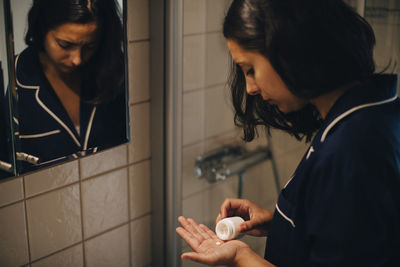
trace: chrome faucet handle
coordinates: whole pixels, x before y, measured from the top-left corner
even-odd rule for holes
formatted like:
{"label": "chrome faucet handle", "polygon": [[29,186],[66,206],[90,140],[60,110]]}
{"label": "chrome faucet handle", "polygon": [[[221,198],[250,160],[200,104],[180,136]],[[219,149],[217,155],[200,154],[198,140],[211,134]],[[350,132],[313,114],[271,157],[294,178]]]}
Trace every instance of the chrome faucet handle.
{"label": "chrome faucet handle", "polygon": [[10,173],[14,172],[13,171],[13,165],[7,162],[1,161],[0,162],[0,169]]}

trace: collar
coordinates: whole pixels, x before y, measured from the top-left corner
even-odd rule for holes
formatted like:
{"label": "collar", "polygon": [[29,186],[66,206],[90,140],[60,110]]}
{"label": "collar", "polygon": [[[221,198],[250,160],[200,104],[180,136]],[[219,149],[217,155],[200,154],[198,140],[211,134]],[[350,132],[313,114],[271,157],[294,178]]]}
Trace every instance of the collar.
{"label": "collar", "polygon": [[28,47],[19,54],[16,58],[15,64],[16,72],[16,76],[20,84],[24,86],[37,86],[40,82],[43,77],[44,73],[42,72],[42,68],[39,60],[38,51],[32,47]]}
{"label": "collar", "polygon": [[316,137],[321,143],[324,142],[329,132],[338,122],[352,113],[360,109],[383,104],[391,102],[397,99],[397,75],[381,74],[377,74],[372,76],[369,80],[345,92],[336,102],[328,113],[326,118],[322,124],[320,132]]}

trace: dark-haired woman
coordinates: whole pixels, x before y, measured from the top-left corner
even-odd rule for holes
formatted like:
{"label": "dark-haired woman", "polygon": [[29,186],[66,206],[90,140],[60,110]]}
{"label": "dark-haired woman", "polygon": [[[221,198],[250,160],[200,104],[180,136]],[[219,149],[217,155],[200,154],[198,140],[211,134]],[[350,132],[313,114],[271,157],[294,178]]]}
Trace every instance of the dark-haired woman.
{"label": "dark-haired woman", "polygon": [[231,83],[236,123],[244,128],[244,139],[251,142],[257,125],[285,130],[299,139],[305,137],[312,142],[289,182],[280,193],[274,212],[265,210],[247,200],[239,199],[227,199],[222,205],[216,221],[232,216],[241,216],[246,220],[237,230],[251,235],[267,237],[265,257],[261,258],[244,243],[237,240],[224,242],[205,226],[183,217],[178,218],[182,226],[176,230],[196,252],[183,253],[182,258],[212,265],[245,266],[397,266],[399,261],[400,227],[400,102],[396,92],[397,77],[393,75],[374,74],[373,49],[375,41],[374,34],[367,22],[341,0],[234,0],[225,18],[224,33],[234,62]]}
{"label": "dark-haired woman", "polygon": [[34,164],[41,164],[75,155],[83,154],[123,142],[126,138],[126,109],[124,89],[124,64],[122,46],[123,33],[121,18],[117,4],[114,0],[34,0],[28,15],[28,28],[25,39],[28,46],[16,59],[17,90],[15,94],[17,98],[19,139],[20,139],[19,156]]}

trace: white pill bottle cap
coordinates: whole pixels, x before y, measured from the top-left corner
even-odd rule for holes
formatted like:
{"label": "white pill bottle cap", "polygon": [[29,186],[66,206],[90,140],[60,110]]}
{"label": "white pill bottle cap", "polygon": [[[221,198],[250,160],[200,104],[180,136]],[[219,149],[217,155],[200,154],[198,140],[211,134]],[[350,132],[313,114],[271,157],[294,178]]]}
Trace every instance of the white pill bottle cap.
{"label": "white pill bottle cap", "polygon": [[222,240],[229,240],[237,238],[239,236],[238,227],[240,224],[244,222],[244,219],[240,217],[236,216],[237,217],[231,217],[225,218],[218,222],[216,226],[216,231],[215,231],[218,237]]}

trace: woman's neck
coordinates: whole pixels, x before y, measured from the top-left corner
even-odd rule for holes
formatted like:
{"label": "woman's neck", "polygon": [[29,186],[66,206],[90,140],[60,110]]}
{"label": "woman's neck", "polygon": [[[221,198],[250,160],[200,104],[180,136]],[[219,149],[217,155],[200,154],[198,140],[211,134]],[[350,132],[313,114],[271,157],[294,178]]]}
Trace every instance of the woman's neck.
{"label": "woman's neck", "polygon": [[42,53],[39,53],[39,59],[43,69],[43,71],[48,80],[57,81],[58,81],[66,85],[69,89],[73,91],[77,94],[79,95],[80,89],[80,74],[78,70],[77,71],[69,72],[61,72],[51,61],[44,52],[40,52]]}
{"label": "woman's neck", "polygon": [[360,82],[356,81],[348,84],[339,88],[328,93],[317,97],[310,100],[310,103],[314,105],[320,114],[323,119],[325,119],[328,113],[339,98],[346,92]]}

